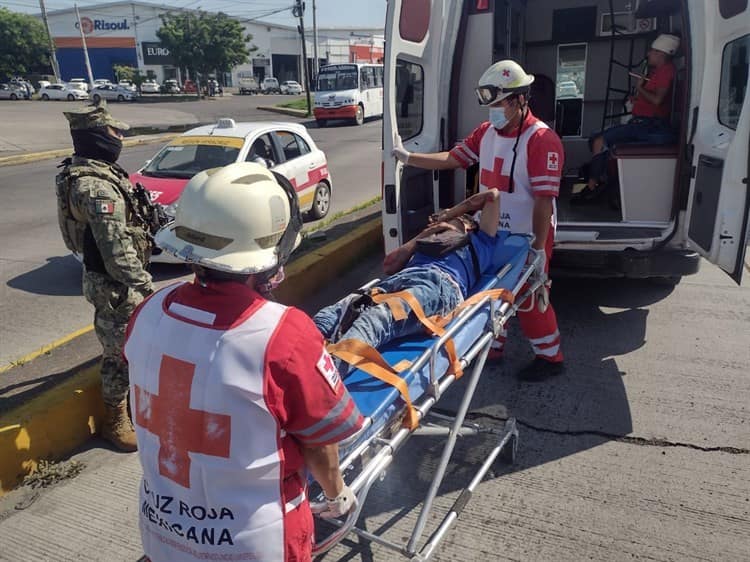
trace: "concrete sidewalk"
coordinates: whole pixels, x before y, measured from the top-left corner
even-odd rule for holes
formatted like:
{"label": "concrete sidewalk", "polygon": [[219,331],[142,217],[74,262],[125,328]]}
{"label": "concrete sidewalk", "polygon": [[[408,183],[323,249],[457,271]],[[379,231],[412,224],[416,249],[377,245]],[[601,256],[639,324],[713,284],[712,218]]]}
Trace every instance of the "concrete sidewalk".
{"label": "concrete sidewalk", "polygon": [[[441,562],[534,561],[747,561],[750,550],[750,434],[747,430],[747,405],[750,401],[749,349],[734,349],[730,335],[746,325],[750,291],[732,286],[708,267],[673,291],[638,282],[556,282],[555,298],[569,365],[566,374],[545,384],[519,384],[510,373],[528,357],[528,350],[513,325],[505,362],[486,367],[472,410],[483,417],[476,420],[491,424],[508,408],[520,420],[520,441],[516,466],[498,464],[476,492],[434,559]],[[140,473],[137,455],[111,452],[100,441],[90,441],[86,449],[72,458],[87,465],[79,476],[44,490],[19,489],[0,500],[0,559],[14,562],[69,561],[135,562],[142,554],[139,535],[137,491]],[[400,542],[409,534],[440,451],[434,438],[414,438],[402,452],[383,481],[376,484],[365,507],[360,526]],[[485,437],[461,439],[446,482],[435,503],[440,512],[451,506],[476,463],[491,445]],[[319,560],[357,562],[395,561],[401,558],[381,547],[350,538]],[[308,301],[310,307],[322,306],[377,274],[378,258],[367,260]],[[708,333],[697,330],[720,297],[730,291],[738,307],[720,314],[720,321]],[[438,406],[447,411],[454,410],[463,382],[459,382]],[[648,314],[648,337],[643,323]],[[428,534],[436,521],[428,521]]]}

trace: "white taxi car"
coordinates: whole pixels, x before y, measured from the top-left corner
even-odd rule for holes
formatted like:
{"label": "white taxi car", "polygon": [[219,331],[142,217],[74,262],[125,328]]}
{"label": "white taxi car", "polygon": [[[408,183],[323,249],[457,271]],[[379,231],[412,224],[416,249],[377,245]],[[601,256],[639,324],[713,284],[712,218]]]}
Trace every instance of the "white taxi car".
{"label": "white taxi car", "polygon": [[51,84],[40,89],[40,98],[45,101],[54,100],[64,100],[71,101],[88,99],[88,91],[83,89],[66,84]]}
{"label": "white taxi car", "polygon": [[[222,118],[216,124],[191,129],[165,146],[137,172],[130,175],[130,180],[135,185],[137,181],[150,191],[152,200],[162,205],[169,216],[175,216],[178,199],[189,180],[200,171],[243,161],[258,162],[287,177],[297,192],[301,211],[312,221],[325,217],[330,208],[332,183],[325,154],[316,145],[303,125],[285,122],[255,122],[235,123],[233,119]],[[164,256],[156,254],[152,261],[171,261]]]}

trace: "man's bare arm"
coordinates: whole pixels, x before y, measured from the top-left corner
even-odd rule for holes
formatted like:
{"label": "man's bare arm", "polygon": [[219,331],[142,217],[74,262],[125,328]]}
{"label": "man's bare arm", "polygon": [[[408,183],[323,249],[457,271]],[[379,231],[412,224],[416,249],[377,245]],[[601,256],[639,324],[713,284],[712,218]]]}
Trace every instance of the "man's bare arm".
{"label": "man's bare arm", "polygon": [[303,447],[303,455],[306,466],[312,475],[322,488],[327,498],[335,498],[340,494],[344,487],[344,482],[339,467],[338,443],[334,443],[318,447]]}
{"label": "man's bare arm", "polygon": [[436,170],[456,169],[462,166],[447,150],[446,152],[430,153],[409,153],[408,165],[425,169]]}

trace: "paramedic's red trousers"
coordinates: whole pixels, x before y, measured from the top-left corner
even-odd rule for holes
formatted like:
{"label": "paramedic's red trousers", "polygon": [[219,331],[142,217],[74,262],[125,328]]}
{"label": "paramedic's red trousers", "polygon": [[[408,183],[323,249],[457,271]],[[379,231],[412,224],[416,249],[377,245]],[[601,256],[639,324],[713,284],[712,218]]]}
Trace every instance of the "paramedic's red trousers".
{"label": "paramedic's red trousers", "polygon": [[[544,313],[539,312],[535,298],[531,309],[523,311],[531,304],[531,299],[521,304],[521,310],[517,313],[522,331],[531,344],[536,357],[552,362],[563,362],[563,356],[560,345],[560,336],[555,313],[551,303]],[[493,344],[492,355],[499,357],[503,350],[508,331],[504,330]],[[545,247],[546,258],[545,271],[549,272],[549,263],[552,254],[554,239],[554,232],[551,228]],[[522,294],[526,289],[525,285],[521,292]]]}

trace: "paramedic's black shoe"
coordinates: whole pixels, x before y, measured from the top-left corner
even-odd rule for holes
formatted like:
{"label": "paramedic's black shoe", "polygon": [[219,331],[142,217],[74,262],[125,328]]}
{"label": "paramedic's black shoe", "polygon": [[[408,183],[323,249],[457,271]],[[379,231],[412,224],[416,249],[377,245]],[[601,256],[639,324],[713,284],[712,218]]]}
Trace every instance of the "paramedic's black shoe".
{"label": "paramedic's black shoe", "polygon": [[552,377],[560,375],[564,372],[565,367],[563,362],[552,362],[536,357],[534,361],[522,369],[517,374],[517,378],[522,381],[529,382],[540,382]]}

